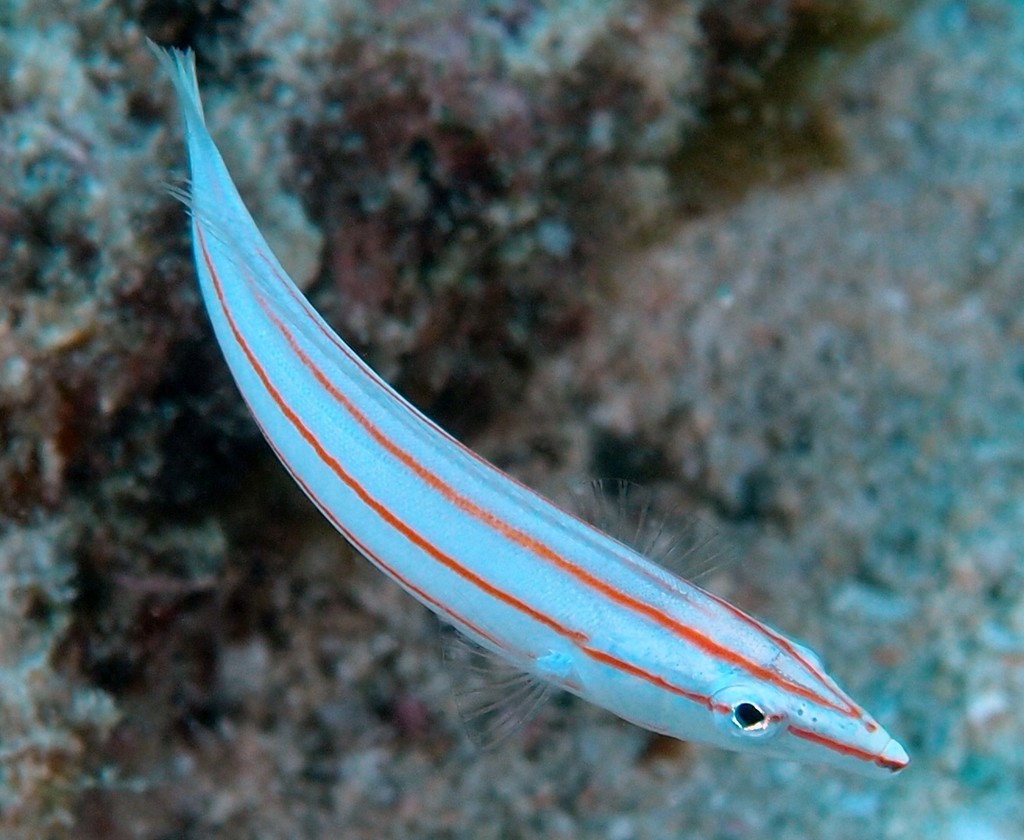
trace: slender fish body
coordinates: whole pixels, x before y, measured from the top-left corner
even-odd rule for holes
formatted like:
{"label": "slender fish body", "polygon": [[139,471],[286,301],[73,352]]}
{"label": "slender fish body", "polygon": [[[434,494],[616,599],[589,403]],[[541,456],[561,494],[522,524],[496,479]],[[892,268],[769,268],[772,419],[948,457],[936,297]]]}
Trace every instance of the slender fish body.
{"label": "slender fish body", "polygon": [[838,687],[810,652],[726,602],[666,570],[520,484],[449,436],[387,385],[317,314],[272,254],[239,195],[206,126],[191,52],[154,50],[173,81],[183,114],[191,171],[190,209],[197,275],[214,330],[237,385],[268,442],[303,491],[346,539],[378,568],[461,633],[521,671],[572,692],[648,729],[675,737],[778,757],[827,763],[885,777],[909,763],[904,748]]}

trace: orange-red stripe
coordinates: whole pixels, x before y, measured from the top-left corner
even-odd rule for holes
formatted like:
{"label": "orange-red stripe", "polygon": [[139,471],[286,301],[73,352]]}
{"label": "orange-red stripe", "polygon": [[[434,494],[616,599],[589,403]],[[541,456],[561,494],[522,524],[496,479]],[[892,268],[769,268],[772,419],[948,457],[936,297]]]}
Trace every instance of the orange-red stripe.
{"label": "orange-red stripe", "polygon": [[[700,590],[712,600],[755,629],[767,635],[801,664],[810,676],[831,690],[827,677],[801,654],[788,640],[713,593]],[[377,439],[376,428],[322,376],[319,370],[295,343],[289,331],[265,306],[264,311],[276,324],[293,350],[299,355],[303,362],[367,431]],[[392,393],[396,403],[414,414],[416,418],[426,423],[460,450],[491,470],[529,492],[533,491],[489,462],[418,411]],[[376,376],[354,352],[315,317],[310,319],[325,338],[376,384]],[[305,311],[312,312],[308,303],[280,273],[269,258],[260,250],[257,254],[279,281],[283,290]],[[844,702],[842,695],[832,690],[832,694],[838,699],[838,704],[830,703],[821,695],[808,697],[846,714],[851,717],[864,717],[852,704]],[[866,725],[869,731],[875,731],[878,726],[867,720]],[[659,578],[647,577],[655,582],[663,585]],[[783,687],[794,684],[783,680]]]}
{"label": "orange-red stripe", "polygon": [[[585,633],[568,628],[487,582],[439,550],[391,514],[386,508],[371,497],[325,450],[313,434],[309,431],[272,384],[237,326],[226,304],[221,283],[205,245],[205,240],[200,230],[198,238],[204,261],[214,284],[216,294],[233,337],[266,390],[282,412],[321,459],[372,510],[409,540],[447,567],[485,592],[515,608],[573,642],[588,656],[665,689],[710,707],[709,698],[674,685],[656,675],[587,645],[589,638]],[[369,558],[427,601],[500,647],[501,643],[416,587],[384,563],[348,532],[291,467],[264,430],[264,436],[295,480],[338,530]]]}
{"label": "orange-red stripe", "polygon": [[199,238],[204,261],[214,283],[215,291],[233,337],[266,390],[281,411],[321,460],[345,484],[359,497],[362,502],[409,541],[447,568],[493,597],[515,608],[539,623],[578,643],[587,642],[588,636],[582,632],[571,630],[517,598],[511,595],[460,564],[453,558],[435,547],[373,497],[328,453],[319,440],[306,426],[273,385],[231,315],[223,295],[223,289],[205,245],[205,241],[200,231]]}
{"label": "orange-red stripe", "polygon": [[618,605],[632,610],[677,634],[705,653],[740,668],[767,682],[848,716],[859,717],[858,711],[845,704],[839,704],[736,653],[686,624],[627,594],[621,592],[592,574],[571,563],[540,541],[495,516],[456,491],[384,435],[352,401],[340,391],[299,346],[294,336],[277,316],[259,299],[265,313],[283,335],[288,345],[318,382],[353,418],[375,442],[459,510],[486,524],[509,540],[561,569]]}
{"label": "orange-red stripe", "polygon": [[[401,584],[430,604],[501,649],[507,650],[507,645],[432,597],[400,574],[356,538],[334,515],[291,466],[285,455],[279,450],[257,421],[268,443],[294,480],[335,528],[358,550]],[[730,712],[732,708],[727,705],[715,705],[707,695],[689,691],[671,683],[658,675],[588,645],[581,645],[575,640],[581,651],[594,660],[644,680],[672,693],[681,696],[715,711]]]}
{"label": "orange-red stripe", "polygon": [[[827,686],[829,681],[826,675],[811,662],[786,638],[747,614],[727,601],[708,591],[702,590],[705,595],[727,610],[736,618],[765,634],[781,647],[792,657],[798,661],[810,675],[821,683]],[[848,715],[852,717],[863,717],[863,713],[850,704],[845,704],[849,711]],[[877,725],[867,720],[864,724],[870,733],[877,729]]]}
{"label": "orange-red stripe", "polygon": [[711,699],[706,695],[689,691],[669,682],[660,676],[640,668],[626,661],[613,656],[603,651],[587,646],[581,646],[581,650],[588,656],[593,659],[651,683],[669,692],[693,701],[710,709],[720,710],[711,703]]}
{"label": "orange-red stripe", "polygon": [[813,731],[789,725],[787,728],[790,733],[797,737],[847,756],[872,763],[895,772],[903,769],[907,765],[904,763],[885,759],[876,754],[827,737]]}
{"label": "orange-red stripe", "polygon": [[[264,311],[283,335],[289,346],[315,378],[378,444],[457,508],[490,526],[508,539],[560,568],[619,605],[633,610],[676,633],[707,654],[744,669],[749,673],[786,690],[849,716],[857,716],[856,710],[840,705],[743,657],[689,626],[668,616],[651,606],[617,590],[588,572],[570,563],[543,543],[491,514],[457,492],[391,441],[344,395],[333,384],[301,349],[288,329],[267,307],[257,291],[257,299]],[[551,618],[485,580],[433,546],[368,494],[327,451],[276,390],[237,327],[227,308],[220,282],[199,231],[204,260],[214,282],[219,302],[235,338],[262,383],[284,414],[325,464],[386,522],[423,550],[447,567],[489,594],[518,609],[538,622],[579,643],[587,638],[585,634],[570,630]]]}
{"label": "orange-red stripe", "polygon": [[291,465],[287,458],[276,446],[257,419],[257,424],[271,448],[294,480],[332,525],[360,552],[383,571],[404,587],[440,612],[502,650],[506,651],[511,655],[507,645],[500,640],[438,600],[406,578],[372,551],[341,523]]}

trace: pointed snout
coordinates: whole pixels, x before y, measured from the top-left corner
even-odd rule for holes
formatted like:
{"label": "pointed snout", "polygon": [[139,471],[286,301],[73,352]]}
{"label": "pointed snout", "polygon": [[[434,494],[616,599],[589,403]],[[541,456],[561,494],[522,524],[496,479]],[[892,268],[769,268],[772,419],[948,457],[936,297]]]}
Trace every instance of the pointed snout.
{"label": "pointed snout", "polygon": [[910,761],[909,755],[902,745],[895,739],[890,737],[888,742],[875,759],[875,763],[893,773],[898,773],[904,769],[909,765]]}

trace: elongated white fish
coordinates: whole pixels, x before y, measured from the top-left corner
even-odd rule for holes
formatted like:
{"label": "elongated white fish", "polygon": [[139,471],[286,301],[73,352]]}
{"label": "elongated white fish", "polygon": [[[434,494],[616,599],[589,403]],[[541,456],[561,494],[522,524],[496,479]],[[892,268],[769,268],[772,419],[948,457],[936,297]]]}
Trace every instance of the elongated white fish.
{"label": "elongated white fish", "polygon": [[[265,437],[300,487],[337,529],[378,568],[461,633],[523,673],[576,694],[650,730],[684,739],[781,758],[823,762],[871,774],[890,775],[909,764],[905,750],[828,676],[812,653],[722,600],[644,558],[639,553],[552,504],[458,443],[397,394],[344,343],[312,308],[272,254],[241,199],[205,124],[192,54],[154,50],[173,80],[183,113],[191,170],[190,204],[197,274],[215,333],[238,386]],[[536,703],[540,695],[507,682],[509,693]]]}

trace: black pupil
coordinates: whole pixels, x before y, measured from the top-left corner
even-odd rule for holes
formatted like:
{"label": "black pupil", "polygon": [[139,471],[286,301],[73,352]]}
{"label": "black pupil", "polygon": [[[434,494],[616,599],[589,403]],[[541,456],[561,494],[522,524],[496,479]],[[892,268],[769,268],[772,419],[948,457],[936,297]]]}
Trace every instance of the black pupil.
{"label": "black pupil", "polygon": [[753,704],[744,702],[739,704],[734,708],[733,715],[735,721],[741,728],[746,729],[756,726],[764,721],[765,716],[761,710]]}

